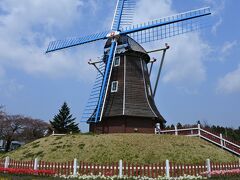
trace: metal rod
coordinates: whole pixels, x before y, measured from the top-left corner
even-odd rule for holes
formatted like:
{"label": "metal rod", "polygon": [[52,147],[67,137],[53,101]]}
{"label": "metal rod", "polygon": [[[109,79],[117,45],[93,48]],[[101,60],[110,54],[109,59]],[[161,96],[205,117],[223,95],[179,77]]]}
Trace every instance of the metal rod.
{"label": "metal rod", "polygon": [[[93,64],[104,62],[104,61],[101,60],[97,61],[93,61],[92,63],[91,58],[88,62],[88,64],[92,65]],[[99,60],[99,57],[98,58]]]}
{"label": "metal rod", "polygon": [[166,51],[168,48],[164,50],[163,49],[163,53],[160,65],[158,72],[158,73],[155,85],[154,90],[153,97],[155,97],[156,92],[158,84],[160,77],[161,72],[164,60]]}
{"label": "metal rod", "polygon": [[98,71],[103,77],[104,75],[94,63],[93,65]]}
{"label": "metal rod", "polygon": [[[149,53],[147,54],[155,52],[162,51],[169,49],[170,47],[166,42],[165,44],[165,48],[158,49],[146,52]],[[150,61],[151,65],[150,64],[149,76],[151,76],[152,69],[154,61],[155,63],[157,59],[153,58],[154,59]]]}
{"label": "metal rod", "polygon": [[92,63],[91,58],[88,63],[89,65],[93,65],[102,76],[104,76],[104,75],[96,65],[96,63],[100,63],[104,61],[97,61],[93,62]]}
{"label": "metal rod", "polygon": [[147,52],[148,54],[151,53],[165,50],[169,49],[170,47],[166,42],[165,45],[167,47],[163,48],[150,51]]}
{"label": "metal rod", "polygon": [[156,60],[154,57],[153,60],[149,62],[151,63],[149,72],[149,76],[150,76],[152,71],[153,63],[157,61]]}
{"label": "metal rod", "polygon": [[149,77],[151,75],[152,67],[154,62],[151,62],[149,73]]}

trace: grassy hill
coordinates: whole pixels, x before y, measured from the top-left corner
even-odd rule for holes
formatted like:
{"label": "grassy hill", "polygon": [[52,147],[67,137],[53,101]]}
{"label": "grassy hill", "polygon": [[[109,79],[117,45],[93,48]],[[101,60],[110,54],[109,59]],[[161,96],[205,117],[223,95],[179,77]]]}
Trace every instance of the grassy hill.
{"label": "grassy hill", "polygon": [[161,162],[167,159],[173,162],[190,163],[204,162],[209,157],[212,161],[223,162],[238,160],[237,157],[215,146],[196,137],[176,136],[170,135],[136,134],[103,134],[101,135],[78,135],[56,136],[51,136],[40,139],[25,145],[17,150],[9,153],[7,155],[14,159],[21,160],[29,160],[38,157],[42,160],[49,161],[60,162],[72,160],[75,158],[82,161],[99,163],[108,162],[116,162],[120,159],[130,162],[147,163]]}

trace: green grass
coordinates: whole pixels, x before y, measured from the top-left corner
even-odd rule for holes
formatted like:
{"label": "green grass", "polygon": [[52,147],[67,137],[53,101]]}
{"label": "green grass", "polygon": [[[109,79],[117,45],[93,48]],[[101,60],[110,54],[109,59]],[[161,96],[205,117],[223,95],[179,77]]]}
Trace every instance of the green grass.
{"label": "green grass", "polygon": [[0,159],[5,156],[6,153],[1,151],[0,152]]}
{"label": "green grass", "polygon": [[59,162],[69,161],[76,158],[80,161],[93,162],[97,163],[116,162],[120,159],[128,162],[143,163],[149,163],[162,162],[168,159],[173,162],[182,163],[193,163],[204,162],[208,157],[214,162],[229,162],[238,160],[237,157],[205,141],[195,137],[178,136],[170,135],[139,134],[103,134],[101,135],[78,135],[56,136],[51,136],[37,140],[31,143],[27,144],[15,151],[5,154],[16,160],[31,160],[36,157],[38,157],[42,160],[46,161]]}

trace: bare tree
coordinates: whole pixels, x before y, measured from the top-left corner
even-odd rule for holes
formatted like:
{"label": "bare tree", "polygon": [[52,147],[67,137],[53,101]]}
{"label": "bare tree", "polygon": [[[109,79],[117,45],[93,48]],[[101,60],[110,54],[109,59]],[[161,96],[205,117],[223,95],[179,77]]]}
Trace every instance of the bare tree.
{"label": "bare tree", "polygon": [[2,118],[3,119],[6,114],[4,110],[4,106],[2,105],[0,105],[0,122]]}
{"label": "bare tree", "polygon": [[12,140],[20,133],[22,129],[21,116],[17,115],[5,115],[3,119],[2,117],[1,124],[1,131],[0,129],[1,134],[1,138],[6,141],[5,150],[6,151],[8,151],[10,148]]}
{"label": "bare tree", "polygon": [[44,136],[48,129],[49,125],[49,124],[43,121],[38,119],[34,119],[30,117],[25,117],[21,115],[8,115],[5,113],[1,113],[0,122],[0,139],[6,140],[5,151],[9,151],[11,144],[12,140],[17,140],[26,142],[30,142],[35,140]]}
{"label": "bare tree", "polygon": [[22,131],[18,138],[20,140],[26,142],[30,142],[43,137],[44,136],[48,134],[48,130],[50,126],[49,124],[43,121],[38,119],[34,119],[30,117],[24,117],[24,120],[23,118],[22,122],[24,126]]}

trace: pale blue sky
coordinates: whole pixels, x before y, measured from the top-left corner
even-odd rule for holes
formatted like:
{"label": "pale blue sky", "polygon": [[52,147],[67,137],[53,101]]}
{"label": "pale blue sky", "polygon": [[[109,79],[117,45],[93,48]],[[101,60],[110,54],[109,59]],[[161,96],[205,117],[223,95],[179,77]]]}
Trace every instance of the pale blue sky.
{"label": "pale blue sky", "polygon": [[[66,37],[81,36],[110,29],[116,0],[22,0],[0,0],[0,103],[6,106],[7,113],[16,114],[21,114],[48,121],[56,114],[63,101],[67,101],[74,115],[79,121],[93,83],[96,71],[86,63],[90,60],[102,55],[104,42],[96,43],[46,55],[44,53],[47,47],[48,42],[55,39],[61,39]],[[172,47],[167,53],[160,83],[157,93],[156,102],[161,113],[165,118],[168,124],[174,124],[178,122],[192,124],[199,120],[211,124],[228,126],[237,128],[240,124],[240,27],[239,14],[240,1],[233,0],[139,0],[137,5],[134,23],[141,22],[207,6],[211,7],[213,14],[210,19],[211,26],[196,33],[192,33],[143,45],[148,50],[163,46],[167,42]],[[80,123],[81,129],[87,131],[87,124]],[[161,54],[152,55],[159,59]]]}

